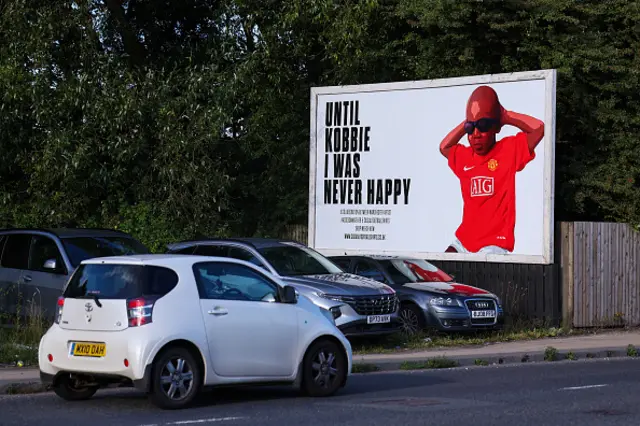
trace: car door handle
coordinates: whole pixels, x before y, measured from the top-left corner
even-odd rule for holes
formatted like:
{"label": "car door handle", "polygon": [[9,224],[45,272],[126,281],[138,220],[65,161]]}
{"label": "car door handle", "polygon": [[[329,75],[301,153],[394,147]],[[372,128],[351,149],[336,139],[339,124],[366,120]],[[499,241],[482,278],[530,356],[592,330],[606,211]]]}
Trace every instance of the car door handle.
{"label": "car door handle", "polygon": [[228,314],[228,311],[225,309],[221,307],[217,307],[212,310],[209,310],[207,314],[219,316],[226,315]]}
{"label": "car door handle", "polygon": [[32,281],[32,277],[27,275],[28,276],[24,276],[23,279],[24,282],[28,282]]}

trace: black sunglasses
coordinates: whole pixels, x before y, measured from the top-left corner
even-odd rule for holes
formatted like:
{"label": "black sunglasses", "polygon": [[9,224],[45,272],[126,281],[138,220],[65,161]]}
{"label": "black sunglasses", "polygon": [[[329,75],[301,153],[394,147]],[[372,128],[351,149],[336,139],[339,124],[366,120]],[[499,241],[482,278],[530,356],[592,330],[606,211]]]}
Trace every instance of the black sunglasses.
{"label": "black sunglasses", "polygon": [[481,132],[487,132],[491,129],[498,124],[498,120],[489,118],[482,118],[476,121],[467,121],[464,125],[464,129],[467,134],[472,134],[476,128]]}

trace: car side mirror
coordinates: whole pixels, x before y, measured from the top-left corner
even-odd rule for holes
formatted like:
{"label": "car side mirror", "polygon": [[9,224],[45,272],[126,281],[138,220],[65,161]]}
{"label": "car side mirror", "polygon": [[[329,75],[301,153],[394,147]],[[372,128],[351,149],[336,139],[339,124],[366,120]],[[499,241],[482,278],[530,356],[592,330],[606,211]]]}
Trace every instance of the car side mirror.
{"label": "car side mirror", "polygon": [[298,303],[297,302],[297,293],[294,287],[288,285],[284,287],[283,292],[283,303],[292,304]]}
{"label": "car side mirror", "polygon": [[57,264],[57,263],[55,259],[49,259],[47,260],[46,260],[43,266],[46,269],[52,270],[56,270]]}

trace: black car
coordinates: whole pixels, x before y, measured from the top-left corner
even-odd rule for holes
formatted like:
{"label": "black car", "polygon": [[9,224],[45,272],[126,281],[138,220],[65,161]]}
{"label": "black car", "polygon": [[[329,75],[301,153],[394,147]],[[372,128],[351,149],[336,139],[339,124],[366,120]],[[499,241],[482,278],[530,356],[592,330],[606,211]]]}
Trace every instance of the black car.
{"label": "black car", "polygon": [[461,331],[481,329],[501,329],[504,323],[504,314],[501,302],[498,296],[483,289],[455,282],[451,276],[425,260],[406,257],[349,255],[351,256],[331,256],[331,260],[347,272],[367,277],[386,284],[395,289],[401,302],[400,317],[405,334],[414,334],[426,328],[434,328],[441,331]]}

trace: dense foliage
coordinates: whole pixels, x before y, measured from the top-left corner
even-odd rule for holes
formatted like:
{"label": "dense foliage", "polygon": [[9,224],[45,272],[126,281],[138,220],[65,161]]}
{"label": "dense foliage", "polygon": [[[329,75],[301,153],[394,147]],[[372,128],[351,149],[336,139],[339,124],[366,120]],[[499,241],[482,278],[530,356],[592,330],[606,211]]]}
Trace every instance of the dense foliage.
{"label": "dense foliage", "polygon": [[527,2],[418,0],[183,0],[179,1],[103,0],[0,0],[0,225],[1,226],[99,226],[124,228],[151,245],[195,235],[261,235],[279,233],[284,225],[307,222],[309,95],[310,86],[380,82],[557,68],[559,73],[557,107],[556,220],[606,220],[640,222],[640,152],[639,9],[635,2],[620,0],[532,0]]}

